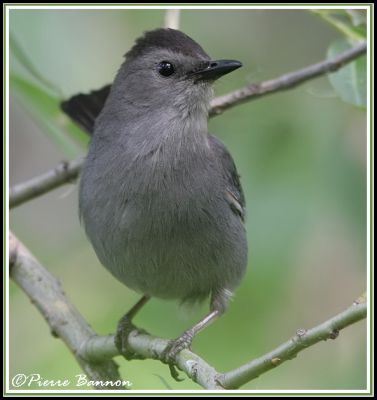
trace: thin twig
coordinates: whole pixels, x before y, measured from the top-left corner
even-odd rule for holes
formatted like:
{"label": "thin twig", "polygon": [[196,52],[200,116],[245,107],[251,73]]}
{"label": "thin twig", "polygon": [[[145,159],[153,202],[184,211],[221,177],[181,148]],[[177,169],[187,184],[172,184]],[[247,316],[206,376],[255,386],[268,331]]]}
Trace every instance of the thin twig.
{"label": "thin twig", "polygon": [[68,162],[62,162],[53,169],[22,183],[16,185],[10,188],[9,197],[9,207],[12,208],[41,195],[66,183],[71,182],[76,179],[83,163],[83,158]]}
{"label": "thin twig", "polygon": [[365,302],[360,304],[354,304],[344,311],[321,324],[309,330],[301,329],[297,330],[296,335],[292,338],[272,351],[242,366],[224,374],[217,379],[225,388],[231,389],[238,388],[244,384],[256,378],[260,375],[272,369],[286,361],[293,359],[300,352],[321,341],[329,339],[335,339],[339,334],[340,330],[367,317],[367,306]]}
{"label": "thin twig", "polygon": [[225,110],[245,102],[270,94],[285,90],[291,89],[304,82],[322,75],[336,71],[353,60],[366,53],[367,49],[367,42],[363,42],[333,58],[311,65],[299,70],[286,74],[274,79],[255,84],[251,84],[228,94],[215,98],[211,103],[210,116],[220,115]]}
{"label": "thin twig", "polygon": [[[104,359],[100,362],[96,362],[85,360],[79,352],[81,345],[96,335],[96,334],[66,297],[58,280],[43,267],[34,257],[30,252],[11,232],[9,238],[9,260],[10,276],[17,284],[28,296],[33,304],[37,307],[49,326],[53,335],[62,339],[73,354],[85,373],[87,374],[89,380],[105,382],[112,382],[121,381],[117,364],[113,361]],[[110,384],[107,388],[111,388]]]}
{"label": "thin twig", "polygon": [[[220,114],[224,111],[239,104],[270,94],[284,90],[290,89],[306,81],[337,70],[366,52],[367,46],[364,42],[348,50],[329,60],[325,60],[321,62],[282,76],[278,78],[256,84],[249,85],[228,94],[216,98],[211,102],[211,106],[209,114],[212,117]],[[9,202],[10,208],[14,207],[34,198],[51,190],[76,178],[82,164],[82,160],[76,160],[68,163],[62,163],[52,170],[23,183],[16,185],[10,189],[10,198]]]}
{"label": "thin twig", "polygon": [[164,27],[167,28],[175,29],[179,29],[180,17],[180,9],[167,9],[165,13],[164,23]]}

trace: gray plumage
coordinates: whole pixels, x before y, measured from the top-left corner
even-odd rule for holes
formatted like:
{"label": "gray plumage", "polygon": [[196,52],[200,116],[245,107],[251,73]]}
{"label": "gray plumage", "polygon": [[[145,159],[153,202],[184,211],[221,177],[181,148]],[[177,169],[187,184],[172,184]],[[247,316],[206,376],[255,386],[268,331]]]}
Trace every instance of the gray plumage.
{"label": "gray plumage", "polygon": [[[130,288],[147,296],[184,301],[195,301],[211,296],[213,308],[224,309],[229,295],[239,284],[244,275],[247,262],[247,245],[244,224],[245,202],[236,168],[231,156],[221,141],[208,133],[208,108],[212,93],[212,79],[197,79],[197,71],[208,67],[210,58],[198,44],[181,32],[169,29],[160,29],[148,33],[130,50],[116,77],[101,113],[95,123],[93,136],[81,176],[79,194],[80,215],[87,234],[101,263],[118,279]],[[161,76],[156,68],[160,62],[167,60],[173,64],[176,71],[170,77]]]}

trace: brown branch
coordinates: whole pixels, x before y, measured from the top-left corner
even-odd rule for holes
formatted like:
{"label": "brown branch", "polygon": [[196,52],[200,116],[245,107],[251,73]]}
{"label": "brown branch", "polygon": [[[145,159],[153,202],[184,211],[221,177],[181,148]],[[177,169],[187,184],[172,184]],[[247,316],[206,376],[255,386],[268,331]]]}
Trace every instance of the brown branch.
{"label": "brown branch", "polygon": [[121,381],[117,364],[110,360],[103,360],[99,362],[88,361],[81,356],[80,351],[81,345],[97,335],[66,297],[58,280],[51,274],[40,264],[23,244],[10,232],[9,239],[9,260],[10,276],[16,283],[28,296],[33,304],[37,307],[49,326],[53,335],[62,339],[73,354],[81,367],[91,381],[112,382]]}
{"label": "brown branch", "polygon": [[[287,361],[296,357],[298,353],[321,341],[325,341],[329,339],[336,339],[342,329],[366,318],[367,314],[367,305],[364,298],[360,302],[355,302],[352,306],[310,330],[302,329],[297,330],[296,335],[289,340],[270,352],[240,367],[225,373],[218,372],[192,351],[184,350],[177,355],[177,366],[191,378],[206,389],[235,389],[239,387]],[[128,342],[131,350],[146,358],[155,359],[161,359],[163,351],[168,343],[165,339],[157,338],[135,330],[129,336]],[[103,358],[110,358],[118,354],[114,344],[114,336],[106,336],[104,337],[93,337],[82,348],[82,353],[87,359],[96,360]]]}
{"label": "brown branch", "polygon": [[367,49],[367,42],[363,42],[333,58],[311,65],[299,70],[286,74],[274,79],[255,84],[251,84],[228,94],[215,98],[211,103],[210,116],[215,116],[220,114],[224,111],[239,104],[259,98],[269,94],[291,89],[304,82],[322,75],[336,71],[353,60],[366,53]]}
{"label": "brown branch", "polygon": [[[266,95],[293,88],[298,85],[306,81],[339,69],[351,61],[366,53],[367,45],[363,42],[351,49],[344,52],[333,58],[287,74],[275,79],[255,84],[249,85],[230,93],[216,98],[212,101],[209,116],[212,117],[220,114],[224,111],[239,104],[259,98]],[[68,163],[66,162],[60,164],[52,170],[23,183],[10,187],[9,204],[10,208],[14,207],[43,194],[76,178],[83,162],[82,160],[75,160]]]}
{"label": "brown branch", "polygon": [[11,208],[17,206],[34,198],[44,194],[64,184],[71,182],[76,179],[83,163],[83,159],[78,159],[70,162],[62,162],[53,169],[22,183],[16,185],[10,188],[9,195],[9,207]]}
{"label": "brown branch", "polygon": [[317,326],[309,330],[303,329],[298,329],[295,336],[272,351],[237,368],[220,376],[219,381],[223,386],[230,389],[239,387],[287,361],[296,357],[298,353],[319,342],[337,338],[341,330],[348,326],[366,318],[367,314],[367,305],[364,301],[363,303],[355,303],[349,308]]}
{"label": "brown branch", "polygon": [[[203,359],[192,351],[185,349],[180,352],[176,357],[176,365],[182,371],[192,380],[205,389],[210,390],[222,390],[225,388],[218,382],[219,373]],[[132,351],[141,356],[147,359],[158,359],[162,361],[162,354],[169,342],[168,340],[150,335],[145,333],[134,330],[128,335],[128,343]],[[119,354],[114,343],[114,335],[107,336],[98,336],[94,337],[84,344],[82,348],[82,354],[86,359],[96,361],[111,358]]]}

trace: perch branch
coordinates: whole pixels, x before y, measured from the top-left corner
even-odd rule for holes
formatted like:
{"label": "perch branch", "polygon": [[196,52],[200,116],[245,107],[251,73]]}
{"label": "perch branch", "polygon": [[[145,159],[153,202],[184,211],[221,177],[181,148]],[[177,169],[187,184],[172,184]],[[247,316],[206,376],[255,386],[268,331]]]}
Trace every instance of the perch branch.
{"label": "perch branch", "polygon": [[10,232],[9,239],[9,260],[10,276],[16,283],[28,296],[33,304],[37,307],[49,326],[53,335],[62,339],[73,354],[85,373],[87,374],[89,380],[107,382],[121,381],[117,364],[113,361],[109,359],[96,362],[85,360],[80,354],[79,350],[82,343],[87,341],[96,335],[96,334],[66,297],[59,281],[42,266],[22,243]]}
{"label": "perch branch", "polygon": [[[180,352],[176,358],[176,363],[180,370],[184,371],[188,377],[205,389],[210,390],[221,390],[225,389],[217,382],[218,373],[215,369],[199,356],[191,351],[186,349]],[[130,333],[128,339],[128,343],[131,350],[148,359],[161,359],[163,351],[170,341],[156,337],[135,330]],[[81,349],[81,353],[83,357],[89,360],[96,361],[106,358],[110,358],[119,354],[114,344],[114,336],[111,335],[107,336],[97,336],[90,339],[85,343]]]}
{"label": "perch branch", "polygon": [[[367,44],[363,42],[331,59],[324,61],[284,75],[278,78],[271,80],[249,85],[228,94],[215,98],[211,103],[211,107],[209,113],[210,117],[218,115],[224,111],[239,104],[270,94],[292,88],[306,81],[339,69],[343,66],[365,53],[367,49]],[[66,162],[60,164],[52,170],[23,183],[15,185],[10,189],[9,204],[10,208],[14,207],[43,194],[51,190],[76,178],[78,174],[83,161],[81,160],[75,160],[68,163]],[[172,12],[177,10],[167,10]]]}
{"label": "perch branch", "polygon": [[[319,325],[309,330],[299,329],[294,337],[270,352],[240,367],[225,373],[219,373],[196,354],[188,350],[183,350],[177,357],[177,366],[201,386],[207,389],[235,389],[256,378],[260,375],[293,358],[301,351],[323,340],[334,339],[339,335],[340,330],[367,317],[367,306],[364,299],[362,303],[355,303],[349,308]],[[131,350],[147,358],[160,359],[168,341],[160,338],[153,337],[135,330],[130,335],[128,341]],[[99,337],[95,336],[85,343],[81,349],[81,353],[86,359],[96,361],[106,358],[110,358],[118,354],[117,350],[114,344],[114,336]]]}

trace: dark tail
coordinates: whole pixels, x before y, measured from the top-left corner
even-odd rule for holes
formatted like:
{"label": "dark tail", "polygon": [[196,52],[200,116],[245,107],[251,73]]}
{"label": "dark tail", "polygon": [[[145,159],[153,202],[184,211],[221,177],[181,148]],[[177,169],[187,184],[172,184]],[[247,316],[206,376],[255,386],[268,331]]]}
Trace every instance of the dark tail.
{"label": "dark tail", "polygon": [[93,91],[88,94],[78,94],[61,103],[61,109],[75,122],[88,133],[92,135],[94,128],[94,124],[96,119],[102,110],[110,91],[111,85],[107,85],[100,89]]}

